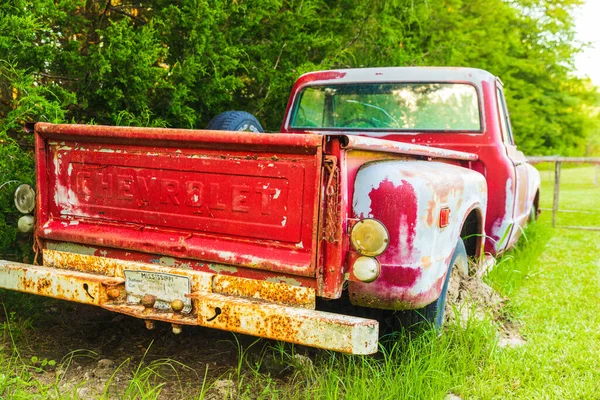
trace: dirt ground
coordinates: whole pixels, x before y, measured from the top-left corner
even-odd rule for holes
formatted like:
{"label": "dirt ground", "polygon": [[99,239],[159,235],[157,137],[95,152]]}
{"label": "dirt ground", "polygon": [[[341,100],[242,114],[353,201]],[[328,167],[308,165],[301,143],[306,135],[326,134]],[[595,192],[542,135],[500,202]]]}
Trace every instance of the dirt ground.
{"label": "dirt ground", "polygon": [[516,347],[524,344],[525,340],[521,335],[519,325],[508,317],[505,311],[507,300],[491,287],[485,283],[481,276],[464,276],[455,268],[449,284],[445,314],[445,323],[458,323],[464,326],[470,318],[481,319],[488,317],[494,321],[498,328],[498,347]]}
{"label": "dirt ground", "polygon": [[[62,394],[80,398],[96,398],[108,390],[115,398],[126,390],[129,382],[140,366],[149,366],[167,380],[160,397],[167,399],[199,396],[206,373],[206,383],[214,383],[206,398],[224,398],[224,394],[234,389],[228,387],[238,368],[239,352],[248,349],[243,362],[264,356],[264,350],[275,342],[201,327],[184,327],[182,334],[174,335],[169,324],[157,323],[154,330],[148,332],[142,320],[112,313],[96,307],[51,300],[35,300],[36,307],[40,307],[40,316],[30,320],[31,326],[23,329],[24,324],[21,317],[11,323],[11,333],[5,328],[3,337],[5,352],[12,348],[12,337],[16,343],[20,356],[25,362],[40,366],[34,377],[42,383],[56,383]],[[261,359],[262,368],[275,368],[267,360]],[[158,384],[164,380],[151,378],[150,383]],[[280,367],[282,378],[287,372],[285,366]],[[0,321],[6,322],[7,316],[0,316]]]}

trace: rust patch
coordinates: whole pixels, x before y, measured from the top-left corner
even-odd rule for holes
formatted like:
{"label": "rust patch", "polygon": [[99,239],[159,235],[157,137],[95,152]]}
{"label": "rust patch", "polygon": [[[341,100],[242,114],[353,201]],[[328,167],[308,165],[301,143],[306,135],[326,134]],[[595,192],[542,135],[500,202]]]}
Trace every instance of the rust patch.
{"label": "rust patch", "polygon": [[[149,321],[162,321],[176,324],[176,330],[181,325],[199,325],[327,349],[357,354],[370,354],[377,351],[377,325],[376,321],[321,312],[305,308],[310,302],[314,302],[314,289],[289,286],[284,284],[247,280],[223,276],[219,288],[231,294],[212,293],[211,279],[216,276],[196,271],[177,271],[178,274],[189,276],[201,290],[193,293],[193,312],[185,315],[173,310],[156,310],[149,301],[144,304],[125,304],[124,278],[120,278],[49,267],[12,263],[0,260],[0,280],[3,288],[32,293],[72,301],[100,306],[108,310],[129,315]],[[151,270],[166,271],[170,268],[129,262],[130,267]],[[276,301],[296,301],[304,307],[280,304]],[[96,256],[82,256],[94,260]]]}
{"label": "rust patch", "polygon": [[218,293],[235,296],[260,299],[281,304],[293,305],[311,309],[315,309],[315,293],[314,289],[292,286],[285,284],[224,276],[215,275],[213,278],[213,292]]}
{"label": "rust patch", "polygon": [[[49,288],[52,284],[52,283],[49,279],[45,278],[40,278],[37,282],[37,290],[40,291],[44,291]],[[58,286],[58,289],[60,289],[60,286]]]}
{"label": "rust patch", "polygon": [[25,276],[24,276],[19,279],[20,281],[20,285],[24,290],[25,291],[30,292],[35,285],[35,283],[33,282]]}
{"label": "rust patch", "polygon": [[144,307],[140,305],[109,304],[108,304],[103,304],[101,307],[110,311],[120,313],[141,319],[149,319],[169,323],[173,323],[187,325],[199,325],[198,320],[195,316],[187,315],[180,315],[176,316],[175,313],[161,311],[154,309],[149,310],[148,312],[144,313]]}
{"label": "rust patch", "polygon": [[[194,301],[198,311],[199,324],[210,327],[311,346],[322,348],[330,348],[335,347],[337,351],[353,353],[367,353],[376,351],[372,337],[377,336],[377,325],[375,321],[293,307],[270,304],[254,299],[233,298],[224,294],[202,294]],[[215,316],[217,307],[222,312]]]}
{"label": "rust patch", "polygon": [[86,255],[68,252],[49,250],[44,250],[44,265],[50,267],[72,270],[82,272],[99,274],[107,276],[115,276],[118,268],[115,260],[109,258]]}
{"label": "rust patch", "polygon": [[433,226],[433,225],[435,221],[435,212],[437,209],[437,203],[436,201],[432,199],[432,200],[428,201],[427,212],[426,222],[427,226]]}
{"label": "rust patch", "polygon": [[265,320],[265,325],[269,327],[271,335],[275,337],[279,337],[288,338],[288,341],[297,336],[299,332],[297,322],[292,320],[290,317],[283,315],[270,315]]}
{"label": "rust patch", "polygon": [[421,266],[425,269],[429,268],[432,264],[431,256],[424,256],[422,257],[421,258]]}
{"label": "rust patch", "polygon": [[[213,325],[218,328],[226,330],[239,331],[242,329],[241,318],[239,314],[229,305],[224,304],[219,307],[208,307],[213,309],[207,314],[198,317],[203,319],[203,324],[209,326]],[[207,315],[211,313],[214,315]]]}

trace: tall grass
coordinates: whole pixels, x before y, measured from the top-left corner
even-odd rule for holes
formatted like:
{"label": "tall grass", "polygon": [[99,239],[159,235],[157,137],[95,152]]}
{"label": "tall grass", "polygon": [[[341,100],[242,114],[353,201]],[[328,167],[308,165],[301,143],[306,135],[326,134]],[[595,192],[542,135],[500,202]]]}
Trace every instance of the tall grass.
{"label": "tall grass", "polygon": [[379,356],[349,356],[332,353],[327,353],[321,356],[312,374],[306,379],[282,394],[282,398],[315,399],[394,399],[417,398],[441,399],[449,393],[459,389],[461,385],[468,376],[477,373],[479,367],[486,364],[495,350],[495,329],[489,321],[472,321],[464,328],[451,325],[441,337],[436,330],[430,330],[419,336],[411,337],[407,334],[399,335],[395,341],[382,345]]}
{"label": "tall grass", "polygon": [[518,288],[522,285],[524,280],[531,274],[537,259],[544,250],[547,242],[552,235],[551,229],[545,224],[535,222],[524,231],[519,241],[515,247],[497,259],[495,267],[486,275],[485,280],[488,283],[503,295],[509,296]]}

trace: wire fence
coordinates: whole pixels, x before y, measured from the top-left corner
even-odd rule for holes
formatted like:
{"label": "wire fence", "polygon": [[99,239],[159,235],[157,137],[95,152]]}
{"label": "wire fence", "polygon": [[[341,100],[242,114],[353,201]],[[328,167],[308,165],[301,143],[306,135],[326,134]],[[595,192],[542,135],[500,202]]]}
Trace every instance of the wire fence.
{"label": "wire fence", "polygon": [[[581,179],[588,179],[588,174],[583,177],[576,174],[569,174],[567,184],[574,185],[578,185],[584,190],[578,195],[584,195],[583,193],[589,192],[589,188],[598,188],[600,177],[600,158],[592,157],[569,157],[548,156],[544,157],[528,157],[529,164],[549,163],[549,167],[553,169],[553,173],[545,174],[552,180],[553,192],[552,207],[546,210],[552,210],[552,226],[562,228],[586,230],[600,231],[600,226],[564,225],[557,225],[558,213],[577,214],[586,215],[585,220],[595,222],[597,218],[590,218],[600,214],[595,207],[585,210],[559,209],[561,179],[563,164],[569,164],[588,165],[593,166],[592,178],[593,182],[581,182]],[[568,220],[578,223],[583,220],[581,218],[571,218]]]}

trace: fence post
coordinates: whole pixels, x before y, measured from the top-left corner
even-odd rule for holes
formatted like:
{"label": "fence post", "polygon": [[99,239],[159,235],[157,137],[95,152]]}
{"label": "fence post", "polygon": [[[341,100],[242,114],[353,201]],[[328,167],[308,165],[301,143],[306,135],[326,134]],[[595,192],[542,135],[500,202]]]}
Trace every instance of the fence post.
{"label": "fence post", "polygon": [[594,185],[597,186],[598,186],[598,181],[600,165],[596,163],[595,168]]}
{"label": "fence post", "polygon": [[556,223],[556,215],[558,210],[559,200],[560,173],[561,171],[561,162],[556,160],[555,164],[555,168],[554,191],[553,203],[552,214],[552,226],[555,227]]}

